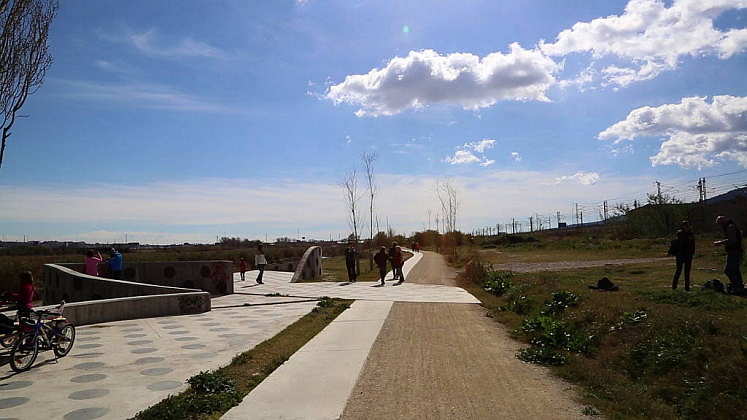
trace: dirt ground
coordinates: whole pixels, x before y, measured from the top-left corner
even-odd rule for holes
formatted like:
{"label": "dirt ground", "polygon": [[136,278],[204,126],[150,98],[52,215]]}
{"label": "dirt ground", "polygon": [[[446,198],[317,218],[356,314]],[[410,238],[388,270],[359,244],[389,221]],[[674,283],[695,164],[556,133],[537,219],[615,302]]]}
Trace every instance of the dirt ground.
{"label": "dirt ground", "polygon": [[[395,303],[375,343],[343,414],[342,419],[566,419],[583,418],[581,405],[574,401],[574,392],[570,385],[550,375],[546,369],[519,361],[515,355],[521,345],[510,338],[501,326],[485,316],[485,311],[481,306],[472,304]],[[452,284],[456,275],[439,254],[425,253],[424,258],[408,276],[408,281],[419,283]]]}
{"label": "dirt ground", "polygon": [[492,265],[493,269],[498,270],[502,270],[518,272],[526,272],[555,271],[572,269],[596,267],[608,265],[617,265],[636,264],[660,262],[674,263],[674,258],[670,257],[665,258],[643,258],[617,259],[582,261],[537,262],[535,263],[518,263],[496,264]]}

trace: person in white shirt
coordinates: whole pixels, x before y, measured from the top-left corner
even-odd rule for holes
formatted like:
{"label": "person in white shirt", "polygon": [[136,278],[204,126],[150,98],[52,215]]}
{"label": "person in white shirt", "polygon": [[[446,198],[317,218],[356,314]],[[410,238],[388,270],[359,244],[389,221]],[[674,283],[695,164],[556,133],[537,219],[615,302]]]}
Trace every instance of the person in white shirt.
{"label": "person in white shirt", "polygon": [[257,246],[257,254],[255,254],[255,265],[259,271],[256,281],[259,284],[263,284],[263,279],[262,281],[264,271],[267,261],[263,251],[263,247],[261,244]]}

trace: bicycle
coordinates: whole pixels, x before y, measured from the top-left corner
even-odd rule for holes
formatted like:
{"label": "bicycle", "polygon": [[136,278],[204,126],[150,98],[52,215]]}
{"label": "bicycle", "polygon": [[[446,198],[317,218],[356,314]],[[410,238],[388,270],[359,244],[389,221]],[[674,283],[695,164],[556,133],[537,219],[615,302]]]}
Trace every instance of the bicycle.
{"label": "bicycle", "polygon": [[52,350],[57,358],[65,357],[72,349],[75,338],[75,327],[63,315],[65,301],[64,301],[53,311],[44,310],[38,311],[31,310],[24,318],[19,318],[19,335],[10,353],[10,366],[16,372],[22,372],[30,369],[37,357],[40,350]]}
{"label": "bicycle", "polygon": [[[19,335],[18,323],[3,315],[3,322],[0,323],[0,347],[11,349]],[[17,305],[13,302],[5,301],[0,301],[0,306],[8,306],[2,309],[3,312],[10,310]],[[17,320],[21,311],[16,311],[16,318]]]}

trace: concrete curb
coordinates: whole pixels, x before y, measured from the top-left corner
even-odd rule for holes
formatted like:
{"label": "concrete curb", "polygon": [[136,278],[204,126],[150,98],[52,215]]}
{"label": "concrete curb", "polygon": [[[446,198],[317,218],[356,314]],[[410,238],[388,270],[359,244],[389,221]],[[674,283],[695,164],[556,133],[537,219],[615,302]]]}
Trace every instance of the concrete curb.
{"label": "concrete curb", "polygon": [[222,418],[230,420],[259,419],[337,419],[341,416],[369,353],[389,313],[393,302],[370,301],[356,301],[346,310],[245,397],[241,403],[227,412]]}

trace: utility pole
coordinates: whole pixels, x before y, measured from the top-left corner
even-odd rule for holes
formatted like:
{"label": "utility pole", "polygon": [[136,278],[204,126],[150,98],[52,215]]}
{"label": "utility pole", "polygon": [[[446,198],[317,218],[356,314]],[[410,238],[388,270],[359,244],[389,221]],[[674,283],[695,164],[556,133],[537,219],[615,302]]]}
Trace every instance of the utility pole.
{"label": "utility pole", "polygon": [[581,208],[579,213],[580,219],[580,224],[583,225],[583,208]]}
{"label": "utility pole", "polygon": [[533,232],[534,231],[533,218],[531,215],[529,219],[530,223],[530,232]]}
{"label": "utility pole", "polygon": [[702,179],[703,198],[704,201],[707,200],[707,192],[706,183],[706,179],[704,176]]}
{"label": "utility pole", "polygon": [[579,208],[578,203],[575,203],[575,224],[578,225],[579,223]]}
{"label": "utility pole", "polygon": [[515,218],[512,218],[512,233],[515,234],[516,232],[516,225]]}
{"label": "utility pole", "polygon": [[607,221],[608,217],[608,203],[606,199],[603,203],[604,215],[604,221]]}
{"label": "utility pole", "polygon": [[558,226],[559,229],[560,226],[561,218],[560,211],[557,211],[556,214]]}
{"label": "utility pole", "polygon": [[656,181],[657,189],[657,204],[662,204],[661,185],[662,184],[658,181]]}

